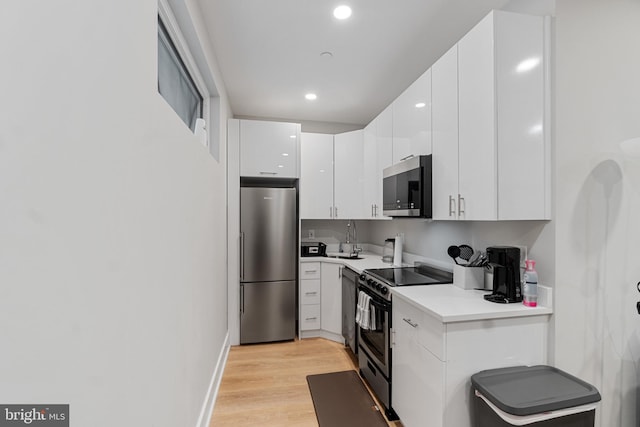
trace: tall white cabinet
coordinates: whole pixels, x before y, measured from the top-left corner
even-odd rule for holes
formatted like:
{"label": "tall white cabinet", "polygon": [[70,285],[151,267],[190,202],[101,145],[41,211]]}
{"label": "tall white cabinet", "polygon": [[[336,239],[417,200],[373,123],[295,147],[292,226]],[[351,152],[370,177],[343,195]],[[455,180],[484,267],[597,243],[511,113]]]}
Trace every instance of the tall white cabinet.
{"label": "tall white cabinet", "polygon": [[431,69],[428,69],[399,96],[394,101],[392,105],[393,116],[392,125],[393,149],[392,162],[396,163],[412,156],[431,154],[432,135],[431,122],[431,102],[432,78]]}
{"label": "tall white cabinet", "polygon": [[359,219],[364,216],[363,187],[363,129],[334,135],[334,219]]}
{"label": "tall white cabinet", "polygon": [[301,140],[300,213],[301,219],[359,219],[364,217],[363,200],[363,130],[359,130],[335,135],[312,133],[302,133]]}
{"label": "tall white cabinet", "polygon": [[458,208],[461,197],[458,189],[459,175],[458,158],[459,154],[458,127],[458,48],[455,44],[451,49],[442,56],[432,67],[432,80],[433,84],[432,97],[432,125],[433,129],[432,142],[433,153],[432,162],[432,169],[434,180],[432,197],[433,205],[433,219],[452,220],[458,219],[460,214]]}
{"label": "tall white cabinet", "polygon": [[363,168],[364,183],[363,192],[364,218],[369,219],[378,219],[387,218],[382,216],[383,206],[383,196],[382,191],[383,179],[382,170],[392,164],[392,108],[388,107],[382,112],[364,129]]}
{"label": "tall white cabinet", "polygon": [[300,210],[300,217],[304,219],[320,219],[333,218],[334,206],[334,139],[332,134],[302,133],[301,138],[301,168],[299,202]]}
{"label": "tall white cabinet", "polygon": [[547,161],[549,142],[545,135],[548,119],[545,115],[545,95],[548,90],[545,73],[546,64],[544,18],[501,11],[493,11],[458,42],[459,180],[458,218],[472,220],[546,219],[550,217]]}

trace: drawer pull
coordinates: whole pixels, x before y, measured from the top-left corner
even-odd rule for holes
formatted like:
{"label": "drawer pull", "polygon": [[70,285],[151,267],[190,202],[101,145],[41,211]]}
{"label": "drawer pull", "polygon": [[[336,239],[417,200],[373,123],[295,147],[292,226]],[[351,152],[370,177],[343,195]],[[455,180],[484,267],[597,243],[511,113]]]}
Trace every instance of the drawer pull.
{"label": "drawer pull", "polygon": [[403,318],[403,321],[407,323],[414,328],[415,328],[419,325],[416,323],[414,323],[410,320],[412,319]]}
{"label": "drawer pull", "polygon": [[317,291],[315,292],[306,292],[305,295],[317,295]]}
{"label": "drawer pull", "polygon": [[317,320],[317,317],[308,317],[304,319],[307,321],[313,321]]}
{"label": "drawer pull", "polygon": [[314,270],[305,270],[305,274],[314,273],[318,272],[317,271],[317,269],[312,269]]}

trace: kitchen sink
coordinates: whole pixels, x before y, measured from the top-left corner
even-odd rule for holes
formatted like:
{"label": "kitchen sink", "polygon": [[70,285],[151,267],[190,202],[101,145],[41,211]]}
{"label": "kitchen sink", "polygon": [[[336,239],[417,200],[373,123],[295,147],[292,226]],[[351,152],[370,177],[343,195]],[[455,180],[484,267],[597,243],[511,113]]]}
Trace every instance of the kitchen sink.
{"label": "kitchen sink", "polygon": [[355,260],[359,259],[363,259],[364,258],[357,255],[341,254],[329,254],[326,256],[330,258],[349,259]]}

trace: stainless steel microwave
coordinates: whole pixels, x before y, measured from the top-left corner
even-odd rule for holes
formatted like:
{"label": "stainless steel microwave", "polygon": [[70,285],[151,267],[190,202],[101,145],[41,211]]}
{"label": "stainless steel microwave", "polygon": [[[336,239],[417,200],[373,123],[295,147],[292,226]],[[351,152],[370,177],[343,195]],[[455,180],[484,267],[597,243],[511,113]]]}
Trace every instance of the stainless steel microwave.
{"label": "stainless steel microwave", "polygon": [[383,169],[383,215],[393,217],[432,218],[432,155],[422,155],[413,157]]}

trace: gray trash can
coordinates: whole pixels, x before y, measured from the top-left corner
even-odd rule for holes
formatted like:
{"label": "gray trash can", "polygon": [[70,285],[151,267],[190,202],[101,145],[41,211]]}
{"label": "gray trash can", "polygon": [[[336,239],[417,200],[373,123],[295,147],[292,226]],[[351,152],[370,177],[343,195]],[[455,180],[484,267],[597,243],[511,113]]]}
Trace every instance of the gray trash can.
{"label": "gray trash can", "polygon": [[474,417],[475,427],[504,427],[525,425],[535,427],[593,427],[596,407],[601,398],[597,388],[569,374],[551,366],[540,365],[531,367],[521,366],[488,370],[474,374],[471,378],[472,386],[475,390]]}

